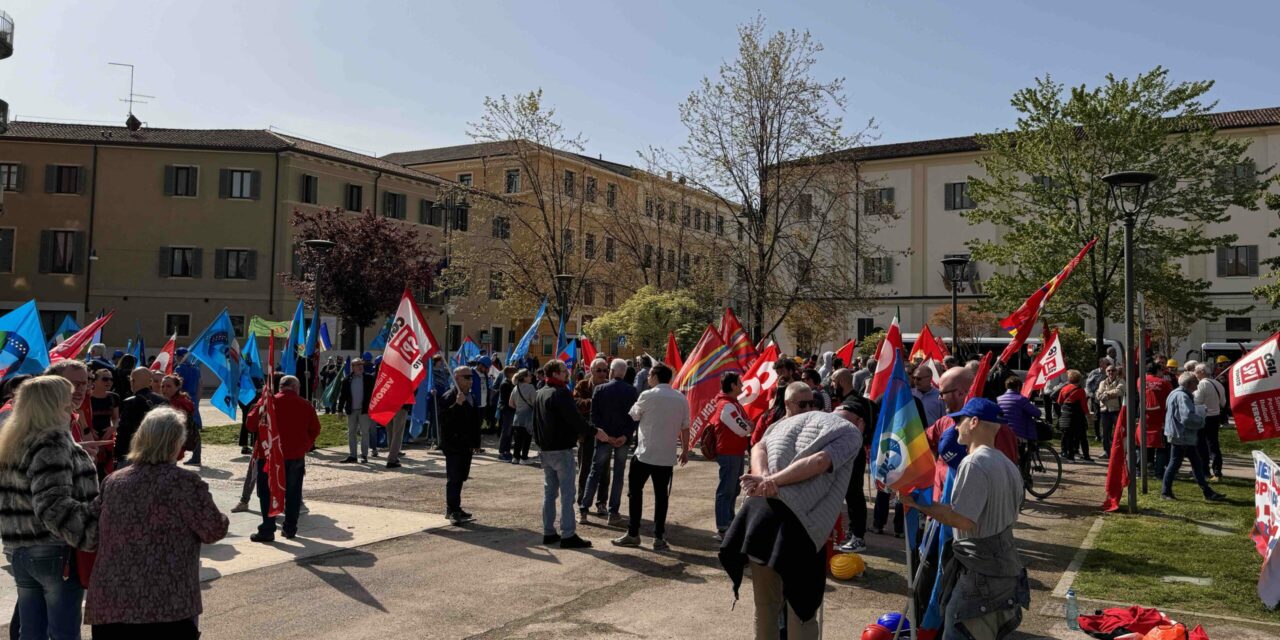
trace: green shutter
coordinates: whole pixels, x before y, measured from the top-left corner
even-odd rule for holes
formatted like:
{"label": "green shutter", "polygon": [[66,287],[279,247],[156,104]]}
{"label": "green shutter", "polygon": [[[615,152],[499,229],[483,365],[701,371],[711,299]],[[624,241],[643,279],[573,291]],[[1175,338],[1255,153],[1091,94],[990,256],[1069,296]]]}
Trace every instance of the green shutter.
{"label": "green shutter", "polygon": [[1246,248],[1247,260],[1247,275],[1255,277],[1258,275],[1258,245],[1249,245],[1244,248]]}
{"label": "green shutter", "polygon": [[50,164],[46,165],[45,180],[45,193],[54,193],[56,189],[57,173],[57,165]]}
{"label": "green shutter", "polygon": [[1224,246],[1218,247],[1216,252],[1217,264],[1217,277],[1225,277],[1229,272],[1228,255],[1227,257],[1228,248]]}
{"label": "green shutter", "polygon": [[202,277],[203,256],[203,250],[200,248],[193,248],[192,255],[193,253],[191,268],[193,278],[198,278]]}
{"label": "green shutter", "polygon": [[250,172],[251,174],[250,199],[256,200],[260,199],[261,193],[261,171],[254,170]]}
{"label": "green shutter", "polygon": [[258,250],[250,250],[248,253],[248,257],[245,272],[247,279],[251,280],[255,280],[257,276],[256,266],[258,254]]}
{"label": "green shutter", "polygon": [[72,273],[77,275],[84,274],[86,266],[86,233],[78,231],[73,233],[72,248]]}
{"label": "green shutter", "polygon": [[215,271],[214,275],[215,279],[220,279],[224,278],[226,272],[227,252],[223,249],[215,249]]}
{"label": "green shutter", "polygon": [[168,278],[171,274],[171,248],[163,245],[159,250],[159,258],[158,273],[161,278]]}
{"label": "green shutter", "polygon": [[198,186],[199,167],[195,166],[191,166],[188,168],[187,181],[187,194],[192,197],[199,195]]}
{"label": "green shutter", "polygon": [[163,195],[167,196],[171,196],[175,195],[176,167],[172,165],[165,165],[163,173]]}
{"label": "green shutter", "polygon": [[219,198],[225,199],[230,197],[231,189],[231,171],[228,169],[220,169],[219,178]]}

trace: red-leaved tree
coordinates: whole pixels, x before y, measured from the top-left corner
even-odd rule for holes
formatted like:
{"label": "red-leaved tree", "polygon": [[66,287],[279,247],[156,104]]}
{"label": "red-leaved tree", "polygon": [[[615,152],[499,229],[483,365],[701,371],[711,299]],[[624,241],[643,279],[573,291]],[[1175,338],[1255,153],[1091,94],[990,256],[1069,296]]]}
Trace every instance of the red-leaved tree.
{"label": "red-leaved tree", "polygon": [[[413,225],[379,216],[370,211],[360,213],[326,209],[312,212],[294,211],[290,220],[298,243],[295,270],[278,274],[297,297],[309,301],[313,300],[318,266],[322,310],[333,313],[360,328],[357,340],[363,345],[363,330],[380,317],[394,312],[406,285],[416,292],[428,292],[437,263],[437,256],[431,244]],[[319,255],[301,243],[308,239],[326,239],[337,243],[326,255]]]}

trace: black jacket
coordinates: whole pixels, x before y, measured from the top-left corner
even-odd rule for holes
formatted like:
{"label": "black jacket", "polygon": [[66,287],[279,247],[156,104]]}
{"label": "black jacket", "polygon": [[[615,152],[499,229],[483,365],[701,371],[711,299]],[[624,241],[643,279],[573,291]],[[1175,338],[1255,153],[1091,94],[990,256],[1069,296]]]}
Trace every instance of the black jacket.
{"label": "black jacket", "polygon": [[480,433],[482,419],[481,410],[469,401],[460,405],[456,403],[458,391],[456,387],[449,389],[439,400],[440,440],[441,450],[447,453],[464,453],[480,447],[481,442]]}
{"label": "black jacket", "polygon": [[590,426],[578,410],[571,393],[566,387],[548,384],[538,391],[534,403],[533,425],[534,438],[541,451],[554,451],[571,449],[577,444],[579,436],[594,437],[596,429]]}
{"label": "black jacket", "polygon": [[117,430],[114,451],[114,458],[121,459],[127,457],[132,438],[146,414],[155,407],[168,404],[164,398],[149,389],[144,389],[124,400],[121,405],[119,426]]}
{"label": "black jacket", "polygon": [[[366,372],[362,374],[363,381],[362,400],[359,415],[367,415],[373,389],[376,379],[373,374]],[[349,377],[343,381],[340,393],[337,409],[339,413],[347,414],[352,405],[351,398],[351,382],[352,378]]]}

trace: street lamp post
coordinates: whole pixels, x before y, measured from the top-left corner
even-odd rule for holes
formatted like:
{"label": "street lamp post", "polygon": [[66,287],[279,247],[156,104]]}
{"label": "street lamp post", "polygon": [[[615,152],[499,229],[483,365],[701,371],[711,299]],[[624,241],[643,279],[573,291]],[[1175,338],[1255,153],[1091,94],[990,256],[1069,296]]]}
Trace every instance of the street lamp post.
{"label": "street lamp post", "polygon": [[944,274],[947,280],[951,285],[952,309],[952,321],[951,326],[953,342],[952,349],[954,353],[959,353],[958,310],[958,292],[963,283],[970,260],[970,254],[948,254],[943,258]]}
{"label": "street lamp post", "polygon": [[[1135,289],[1133,265],[1134,235],[1137,217],[1147,197],[1150,183],[1158,177],[1153,173],[1141,171],[1122,171],[1109,174],[1101,178],[1109,185],[1109,197],[1118,211],[1124,215],[1125,329],[1125,348],[1130,350],[1125,359],[1134,362],[1127,369],[1130,374],[1126,382],[1125,456],[1133,470],[1133,443],[1136,427],[1137,416],[1141,413],[1145,416],[1145,406],[1138,394],[1137,380],[1142,375],[1140,362],[1130,355],[1135,354]],[[1131,514],[1137,512],[1137,474],[1131,472],[1129,476],[1128,507]],[[1141,473],[1145,479],[1146,470],[1146,442],[1145,434],[1142,440]]]}
{"label": "street lamp post", "polygon": [[[320,311],[321,294],[320,291],[321,277],[323,272],[322,264],[329,253],[336,245],[333,241],[322,239],[307,239],[302,244],[306,247],[314,252],[317,257],[313,279],[314,285],[313,300],[313,304],[318,318]],[[316,331],[320,330],[317,326]]]}

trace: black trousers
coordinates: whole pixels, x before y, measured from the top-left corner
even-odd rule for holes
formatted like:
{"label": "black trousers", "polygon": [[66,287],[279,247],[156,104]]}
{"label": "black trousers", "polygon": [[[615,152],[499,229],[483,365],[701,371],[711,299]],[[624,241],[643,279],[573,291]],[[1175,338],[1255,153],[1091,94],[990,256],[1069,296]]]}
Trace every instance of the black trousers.
{"label": "black trousers", "polygon": [[867,508],[864,490],[864,485],[867,475],[866,470],[867,460],[866,449],[860,449],[854,463],[853,472],[850,479],[845,498],[847,503],[849,520],[848,525],[849,533],[860,538],[865,537],[867,525]]}
{"label": "black trousers", "polygon": [[628,535],[639,536],[643,504],[643,491],[646,483],[652,478],[655,497],[654,520],[654,537],[663,539],[665,531],[665,523],[669,502],[669,494],[673,477],[673,467],[650,465],[633,456],[628,476],[629,498],[629,518]]}
{"label": "black trousers", "polygon": [[[288,535],[296,533],[302,499],[303,481],[305,474],[305,459],[284,460],[285,482],[285,498],[283,532]],[[257,490],[263,522],[258,529],[259,533],[265,535],[274,535],[276,528],[276,517],[267,517],[270,507],[270,486],[265,467],[265,460],[258,460]]]}
{"label": "black trousers", "polygon": [[160,623],[136,624],[108,624],[92,626],[92,640],[136,640],[144,638],[162,638],[174,640],[196,640],[201,636],[195,619],[189,619]]}
{"label": "black trousers", "polygon": [[1222,415],[1217,416],[1206,416],[1204,426],[1198,435],[1197,448],[1201,462],[1205,469],[1205,475],[1222,476],[1223,459],[1219,439],[1222,422]]}
{"label": "black trousers", "polygon": [[532,439],[532,433],[524,428],[516,426],[513,430],[513,438],[514,442],[513,447],[512,454],[514,458],[523,460],[528,459],[529,451]]}
{"label": "black trousers", "polygon": [[451,513],[461,510],[461,495],[463,483],[468,479],[473,457],[470,450],[456,452],[445,451],[446,471],[446,512]]}
{"label": "black trousers", "polygon": [[[883,530],[887,523],[889,514],[889,508],[891,497],[889,493],[882,491],[877,491],[873,516],[873,527],[877,530]],[[904,530],[904,525],[903,508],[900,502],[893,505],[893,532],[896,534],[902,534]]]}

